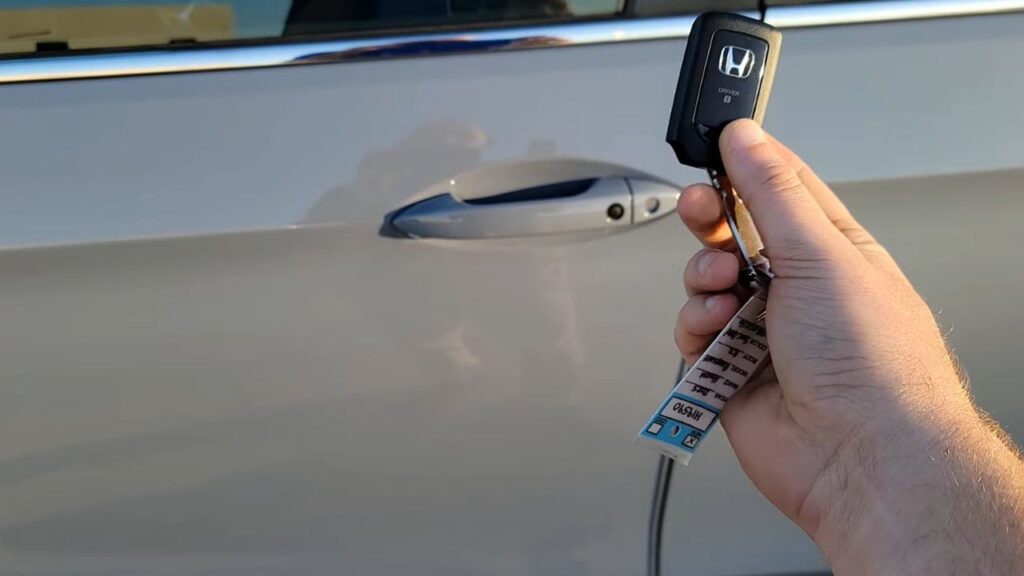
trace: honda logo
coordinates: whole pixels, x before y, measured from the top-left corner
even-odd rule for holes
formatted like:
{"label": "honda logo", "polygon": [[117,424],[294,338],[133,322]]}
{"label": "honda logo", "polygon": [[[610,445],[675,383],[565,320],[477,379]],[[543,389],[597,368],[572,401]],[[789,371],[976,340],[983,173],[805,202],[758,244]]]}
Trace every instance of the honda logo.
{"label": "honda logo", "polygon": [[732,77],[743,79],[747,78],[751,73],[754,67],[755,61],[755,54],[750,50],[735,46],[730,45],[723,48],[719,60],[719,71],[723,74]]}

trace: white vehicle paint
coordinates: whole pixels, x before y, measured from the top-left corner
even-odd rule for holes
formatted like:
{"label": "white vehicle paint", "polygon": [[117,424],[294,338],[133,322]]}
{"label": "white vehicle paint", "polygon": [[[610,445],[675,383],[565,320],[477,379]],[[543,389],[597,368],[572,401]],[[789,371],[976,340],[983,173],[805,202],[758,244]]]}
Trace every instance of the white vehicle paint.
{"label": "white vehicle paint", "polygon": [[[698,246],[672,218],[616,231],[490,240],[419,240],[381,235],[384,216],[454,179],[503,166],[615,165],[681,186],[705,175],[679,166],[662,138],[685,41],[656,35],[649,39],[417,58],[381,58],[312,65],[0,85],[0,493],[0,574],[636,574],[643,570],[656,458],[632,443],[636,429],[675,381],[679,359],[671,338],[683,262]],[[766,125],[833,183],[861,220],[887,245],[941,316],[982,406],[1017,435],[1024,434],[1024,399],[1011,363],[1023,317],[1011,288],[1024,282],[1015,262],[1024,159],[1023,77],[1001,74],[1024,50],[1024,13],[995,14],[789,29]],[[702,449],[700,463],[675,474],[666,512],[664,571],[669,574],[748,575],[821,571],[825,566],[809,539],[758,495],[739,469],[722,434],[716,431]],[[677,37],[688,28],[686,16],[650,20]],[[0,60],[0,76],[25,73],[32,60]],[[73,63],[56,58],[34,61],[42,74]],[[819,7],[769,8],[769,19]]]}

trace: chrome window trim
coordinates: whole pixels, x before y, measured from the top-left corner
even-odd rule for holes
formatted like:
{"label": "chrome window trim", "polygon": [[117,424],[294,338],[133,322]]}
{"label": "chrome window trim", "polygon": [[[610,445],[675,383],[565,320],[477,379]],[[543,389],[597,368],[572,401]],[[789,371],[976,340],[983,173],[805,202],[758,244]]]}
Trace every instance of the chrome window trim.
{"label": "chrome window trim", "polygon": [[768,7],[765,16],[765,21],[777,27],[788,28],[840,25],[978,15],[1024,11],[1024,0],[873,0],[871,1]]}
{"label": "chrome window trim", "polygon": [[[493,52],[545,47],[580,46],[613,43],[686,38],[695,15],[652,18],[621,18],[475,30],[460,30],[301,42],[292,41],[238,46],[220,46],[51,56],[5,57],[0,60],[0,84],[247,69],[400,57]],[[866,2],[852,2],[767,8],[766,20],[779,28],[803,27],[960,16],[1024,11],[1024,0],[877,0]]]}
{"label": "chrome window trim", "polygon": [[0,84],[44,81],[259,68],[306,64],[459,53],[477,53],[557,46],[575,46],[686,37],[695,19],[694,15],[636,19],[609,19],[542,25],[380,36],[299,42],[293,41],[222,47],[145,50],[94,54],[25,57],[0,60]]}

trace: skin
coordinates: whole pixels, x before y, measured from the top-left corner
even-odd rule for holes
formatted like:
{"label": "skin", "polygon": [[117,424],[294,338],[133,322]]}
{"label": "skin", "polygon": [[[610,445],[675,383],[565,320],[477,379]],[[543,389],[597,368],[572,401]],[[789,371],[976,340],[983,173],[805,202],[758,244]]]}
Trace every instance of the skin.
{"label": "skin", "polygon": [[[812,537],[837,575],[894,574],[1024,574],[1024,465],[1011,441],[973,403],[932,314],[890,255],[853,217],[832,191],[790,150],[763,132],[755,122],[741,120],[728,125],[719,142],[730,182],[749,209],[763,239],[774,274],[765,317],[774,367],[732,398],[722,414],[722,423],[741,465],[756,487],[778,508]],[[677,316],[676,341],[683,356],[692,363],[741,305],[732,291],[740,266],[714,189],[700,183],[684,189],[677,211],[688,228],[708,247],[692,257],[683,274],[688,300]]]}

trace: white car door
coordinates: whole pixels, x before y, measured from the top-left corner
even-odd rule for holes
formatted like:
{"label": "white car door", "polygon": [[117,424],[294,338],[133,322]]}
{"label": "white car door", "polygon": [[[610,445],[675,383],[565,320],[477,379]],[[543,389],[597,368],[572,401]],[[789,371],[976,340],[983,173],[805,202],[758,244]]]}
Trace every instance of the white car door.
{"label": "white car door", "polygon": [[[643,569],[656,456],[632,443],[639,426],[677,374],[678,360],[671,337],[683,258],[694,246],[671,218],[648,225],[611,226],[602,207],[598,229],[538,235],[529,226],[512,239],[429,240],[382,233],[385,216],[457,181],[462,198],[653,171],[684,180],[660,141],[684,41],[616,42],[616,35],[682,36],[690,19],[626,21],[615,2],[592,2],[580,9],[610,14],[525,25],[490,12],[468,37],[464,27],[438,29],[429,38],[372,31],[352,42],[315,36],[147,51],[66,52],[47,35],[46,52],[1,61],[0,167],[4,210],[0,210],[0,313],[7,328],[0,335],[0,571],[24,573],[624,574]],[[240,70],[253,59],[298,48],[303,58],[337,63]],[[702,462],[705,474],[732,464],[719,439]],[[128,68],[166,65],[186,70],[172,75],[124,76]],[[264,15],[238,1],[233,7],[237,27]],[[516,45],[564,44],[573,46],[516,51]],[[97,74],[107,78],[36,81]],[[576,211],[568,198],[550,204]],[[207,74],[190,67],[227,67]],[[289,11],[277,11],[279,30]]]}
{"label": "white car door", "polygon": [[[65,28],[67,19],[32,2],[6,2],[21,18],[0,65],[0,247],[0,572],[54,574],[631,574],[645,567],[657,458],[632,439],[677,375],[679,359],[670,335],[682,295],[681,265],[698,247],[671,216],[665,185],[702,180],[702,173],[679,167],[662,138],[692,12],[708,8],[755,9],[756,2],[634,2],[626,8],[611,0],[488,3],[451,0],[412,11],[404,2],[349,3],[344,14],[309,3],[191,3],[169,11],[133,1],[138,41],[86,1],[72,20],[95,28]],[[665,573],[774,574],[823,568],[813,544],[753,491],[718,431],[688,468],[675,471],[664,522]],[[784,56],[768,123],[801,150],[824,133],[798,119],[803,76],[786,62],[813,59],[814,37],[834,30],[810,27]],[[828,177],[855,173],[840,157],[813,150]],[[160,41],[185,45],[133,48]]]}

